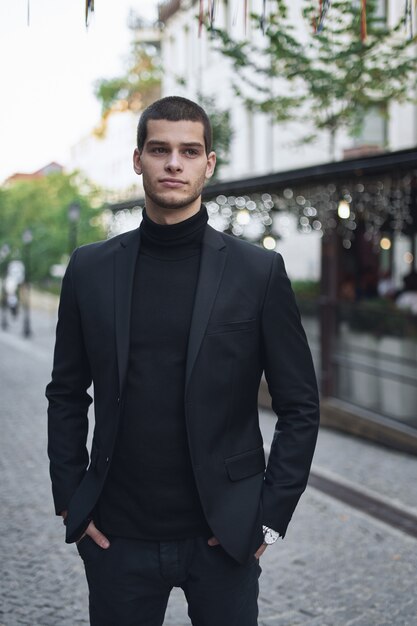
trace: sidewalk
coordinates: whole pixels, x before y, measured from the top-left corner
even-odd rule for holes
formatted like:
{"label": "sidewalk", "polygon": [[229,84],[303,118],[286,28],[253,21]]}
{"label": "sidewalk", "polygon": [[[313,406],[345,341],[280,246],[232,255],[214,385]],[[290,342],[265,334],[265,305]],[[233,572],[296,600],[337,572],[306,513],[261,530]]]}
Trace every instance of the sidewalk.
{"label": "sidewalk", "polygon": [[[44,389],[51,372],[55,314],[35,311],[33,315],[33,338],[27,341],[21,337],[21,320],[14,322],[9,332],[0,332],[1,425],[0,456],[2,514],[0,518],[0,558],[2,573],[0,592],[0,626],[87,626],[87,592],[82,563],[74,546],[64,544],[64,528],[53,512],[46,452],[46,403]],[[261,560],[263,572],[260,581],[259,626],[412,626],[416,625],[417,597],[415,586],[417,575],[417,541],[399,531],[308,486],[299,504],[285,539],[268,548]],[[417,459],[340,433],[321,429],[314,461],[314,471],[348,483],[412,510],[417,511]],[[165,622],[165,626],[190,626],[182,590],[174,590],[170,598]],[[266,445],[271,442],[275,419],[267,412],[261,411],[261,419]]]}

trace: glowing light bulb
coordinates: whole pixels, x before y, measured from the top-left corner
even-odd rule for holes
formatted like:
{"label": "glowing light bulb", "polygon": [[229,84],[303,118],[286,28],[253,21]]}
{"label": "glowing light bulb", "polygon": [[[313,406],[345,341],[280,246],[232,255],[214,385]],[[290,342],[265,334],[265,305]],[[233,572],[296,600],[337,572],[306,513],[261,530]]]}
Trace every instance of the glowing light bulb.
{"label": "glowing light bulb", "polygon": [[248,224],[251,218],[249,213],[246,209],[242,209],[244,210],[241,210],[237,213],[236,220],[240,225],[244,225]]}
{"label": "glowing light bulb", "polygon": [[350,216],[350,208],[349,203],[345,200],[340,200],[338,207],[338,216],[342,219],[348,219]]}
{"label": "glowing light bulb", "polygon": [[276,241],[273,237],[269,236],[266,236],[263,240],[263,245],[266,249],[271,250],[275,249],[276,245]]}

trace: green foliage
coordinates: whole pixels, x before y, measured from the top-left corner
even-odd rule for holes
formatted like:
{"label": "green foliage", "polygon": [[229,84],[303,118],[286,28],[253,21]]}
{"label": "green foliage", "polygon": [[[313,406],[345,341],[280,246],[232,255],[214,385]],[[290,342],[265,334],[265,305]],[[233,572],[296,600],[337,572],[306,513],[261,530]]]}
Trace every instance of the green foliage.
{"label": "green foliage", "polygon": [[220,172],[221,167],[229,162],[228,157],[231,142],[233,135],[230,122],[230,111],[221,111],[215,107],[215,97],[209,97],[199,94],[198,99],[199,104],[204,108],[211,122],[213,138],[213,149],[216,153],[217,160],[214,174],[210,180],[210,184],[216,181]]}
{"label": "green foliage", "polygon": [[378,338],[386,336],[403,337],[410,339],[417,339],[417,318],[409,312],[396,308],[395,303],[385,298],[375,298],[367,300],[363,300],[357,303],[340,305],[339,310],[339,320],[347,322],[351,330],[360,333],[370,334]]}
{"label": "green foliage", "polygon": [[94,92],[102,107],[102,123],[95,133],[100,136],[104,134],[106,129],[106,120],[113,111],[130,110],[136,113],[143,109],[160,96],[160,91],[162,72],[159,56],[159,45],[147,44],[133,40],[130,47],[130,52],[127,62],[126,73],[121,76],[105,79],[100,79],[95,82]]}
{"label": "green foliage", "polygon": [[292,286],[300,313],[304,316],[317,316],[318,314],[320,290],[320,282],[311,280],[293,280],[291,282]]}
{"label": "green foliage", "polygon": [[297,297],[314,298],[319,297],[320,293],[320,282],[311,280],[292,280],[292,288],[294,292]]}
{"label": "green foliage", "polygon": [[[295,29],[294,16],[290,14],[286,0],[276,0],[270,13],[262,47],[248,41],[235,42],[225,30],[212,28],[212,35],[219,43],[219,50],[232,60],[235,73],[233,84],[236,95],[241,98],[249,109],[271,113],[278,122],[304,121],[306,114],[317,130],[327,130],[330,134],[333,146],[336,132],[343,127],[353,134],[360,133],[366,113],[378,109],[385,115],[389,101],[404,102],[412,100],[413,89],[417,86],[417,59],[414,49],[416,38],[412,39],[406,33],[403,18],[392,28],[388,28],[384,19],[378,15],[376,0],[367,0],[367,38],[362,42],[360,24],[360,2],[341,0],[332,2],[321,33],[314,34],[313,24],[317,17],[317,0],[305,0],[299,26]],[[260,29],[262,16],[252,12],[251,19]],[[272,79],[278,79],[279,88],[273,85]]]}
{"label": "green foliage", "polygon": [[102,114],[104,114],[112,108],[119,97],[127,97],[126,80],[121,78],[114,78],[110,79],[99,79],[95,84],[95,95],[102,105]]}
{"label": "green foliage", "polygon": [[7,260],[23,258],[22,233],[29,228],[33,236],[31,247],[31,276],[34,281],[42,281],[50,276],[51,265],[62,262],[69,251],[69,231],[68,208],[70,204],[76,202],[80,207],[80,217],[77,229],[77,241],[79,245],[105,238],[105,232],[101,223],[99,211],[92,207],[99,204],[98,191],[85,181],[77,182],[77,175],[52,174],[36,180],[16,183],[9,187],[0,188],[0,248],[6,243],[12,251]]}

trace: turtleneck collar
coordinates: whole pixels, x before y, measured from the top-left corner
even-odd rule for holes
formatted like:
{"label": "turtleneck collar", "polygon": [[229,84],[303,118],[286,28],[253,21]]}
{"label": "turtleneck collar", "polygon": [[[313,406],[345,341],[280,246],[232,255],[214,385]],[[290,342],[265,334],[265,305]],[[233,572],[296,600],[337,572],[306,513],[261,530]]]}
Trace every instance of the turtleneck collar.
{"label": "turtleneck collar", "polygon": [[202,204],[199,211],[190,217],[180,222],[173,224],[159,224],[150,219],[144,207],[142,215],[142,221],[140,225],[141,241],[141,247],[143,251],[153,256],[180,256],[184,258],[200,248],[201,242],[208,219],[208,215],[206,207]]}

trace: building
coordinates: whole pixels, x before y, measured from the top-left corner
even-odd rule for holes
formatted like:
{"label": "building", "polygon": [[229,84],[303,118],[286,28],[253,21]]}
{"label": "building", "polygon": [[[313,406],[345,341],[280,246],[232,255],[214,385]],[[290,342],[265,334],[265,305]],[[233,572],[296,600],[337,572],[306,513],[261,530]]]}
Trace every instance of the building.
{"label": "building", "polygon": [[15,183],[25,181],[29,181],[41,178],[50,174],[63,172],[63,166],[56,162],[51,162],[38,170],[34,172],[30,173],[16,173],[8,177],[4,182],[4,186],[9,186]]}
{"label": "building", "polygon": [[107,202],[114,202],[131,197],[143,195],[142,181],[133,170],[132,160],[135,143],[138,115],[128,111],[113,112],[107,119],[105,131],[98,136],[92,132],[78,141],[70,150],[70,158],[66,166],[70,171],[78,170],[87,176],[89,180],[103,189],[103,195]]}

